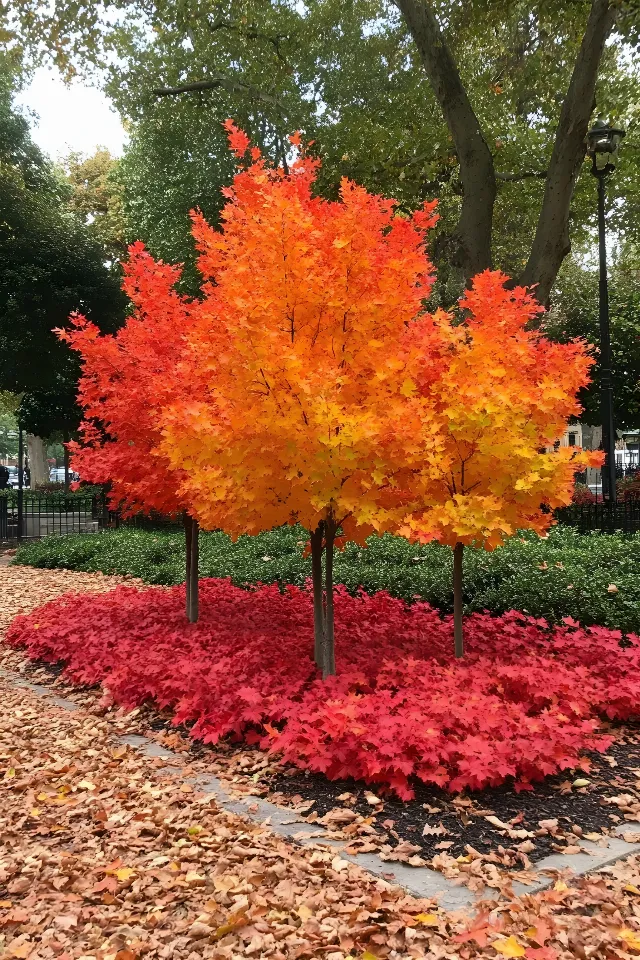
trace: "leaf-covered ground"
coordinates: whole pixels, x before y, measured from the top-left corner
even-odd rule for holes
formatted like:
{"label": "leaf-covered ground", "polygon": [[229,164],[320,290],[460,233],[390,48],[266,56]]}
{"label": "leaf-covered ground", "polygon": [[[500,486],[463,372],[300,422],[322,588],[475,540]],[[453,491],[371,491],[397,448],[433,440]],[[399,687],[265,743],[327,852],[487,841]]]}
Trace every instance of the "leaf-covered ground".
{"label": "leaf-covered ground", "polygon": [[[574,958],[630,958],[640,954],[640,862],[634,857],[602,874],[576,881],[558,875],[550,891],[481,907],[475,918],[441,911],[431,902],[414,900],[387,882],[370,878],[335,854],[313,849],[303,850],[273,836],[266,825],[254,825],[219,810],[211,799],[195,793],[187,780],[203,761],[192,762],[184,749],[184,765],[167,772],[167,761],[152,760],[114,743],[114,734],[141,733],[143,712],[126,716],[100,706],[100,693],[85,690],[71,695],[81,709],[72,714],[0,677],[0,791],[0,957],[40,960],[135,960],[139,958],[328,958],[462,958],[524,957],[528,960],[570,960]],[[102,590],[109,582],[46,571],[0,570],[3,593],[2,617],[5,624],[18,608],[25,610],[66,588]],[[19,657],[13,652],[4,657],[5,666],[20,668]],[[238,760],[235,779],[241,784],[246,758]],[[180,749],[181,737],[176,731],[171,746]]]}

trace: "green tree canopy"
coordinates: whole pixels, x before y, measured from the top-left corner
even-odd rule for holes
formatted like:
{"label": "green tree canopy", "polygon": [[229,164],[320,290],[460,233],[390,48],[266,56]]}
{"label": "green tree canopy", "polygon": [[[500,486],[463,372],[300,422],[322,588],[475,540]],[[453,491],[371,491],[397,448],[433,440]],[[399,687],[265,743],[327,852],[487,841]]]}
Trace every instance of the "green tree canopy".
{"label": "green tree canopy", "polygon": [[[124,298],[120,290],[118,277],[106,268],[104,251],[69,205],[69,188],[31,140],[27,120],[12,107],[13,84],[11,75],[0,74],[0,389],[22,394],[21,410],[31,409],[30,422],[22,424],[32,432],[46,435],[52,417],[44,412],[46,407],[69,410],[68,397],[74,394],[78,373],[77,360],[65,344],[60,343],[52,329],[65,326],[72,311],[80,309],[104,329],[115,329],[124,313]],[[77,422],[77,412],[74,406],[72,419]],[[63,429],[61,422],[53,429]]]}
{"label": "green tree canopy", "polygon": [[[616,429],[640,429],[640,269],[623,257],[611,268],[609,287],[614,422]],[[593,345],[596,362],[590,386],[582,392],[580,399],[585,409],[582,419],[587,423],[595,425],[601,424],[599,363],[598,359],[599,321],[598,270],[586,268],[571,258],[566,261],[559,278],[554,306],[545,318],[545,332],[552,338],[565,343],[569,338],[582,337]]]}
{"label": "green tree canopy", "polygon": [[[187,259],[186,234],[177,224],[190,200],[210,214],[217,209],[220,185],[228,181],[228,171],[220,155],[219,123],[231,115],[271,157],[284,157],[284,135],[299,127],[324,159],[319,189],[332,195],[341,175],[354,177],[370,189],[394,196],[410,209],[427,196],[439,197],[442,216],[434,250],[443,279],[442,299],[456,295],[462,278],[491,262],[527,283],[539,282],[545,300],[568,248],[568,230],[575,248],[590,243],[595,202],[593,182],[581,173],[585,133],[594,108],[628,128],[619,170],[611,184],[611,217],[619,231],[638,239],[640,194],[638,135],[640,80],[631,65],[639,31],[636,0],[464,0],[309,0],[304,5],[290,0],[154,0],[54,0],[15,0],[14,43],[49,52],[64,71],[104,69],[107,90],[132,128],[132,147],[122,169],[130,221],[158,254],[183,248],[179,258]],[[449,279],[441,267],[451,265]]]}

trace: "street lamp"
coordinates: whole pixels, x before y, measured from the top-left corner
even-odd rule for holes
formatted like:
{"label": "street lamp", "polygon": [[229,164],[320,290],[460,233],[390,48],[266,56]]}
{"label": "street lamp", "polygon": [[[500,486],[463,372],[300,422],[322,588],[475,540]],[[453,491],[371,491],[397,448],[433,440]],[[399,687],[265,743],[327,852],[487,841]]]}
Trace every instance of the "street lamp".
{"label": "street lamp", "polygon": [[592,159],[592,172],[598,181],[598,220],[599,242],[599,308],[602,444],[606,457],[602,472],[603,486],[603,496],[615,503],[616,497],[615,438],[613,416],[613,399],[611,377],[611,354],[606,254],[605,193],[605,178],[615,169],[620,141],[625,135],[625,131],[608,126],[602,119],[597,119],[587,135],[587,150]]}

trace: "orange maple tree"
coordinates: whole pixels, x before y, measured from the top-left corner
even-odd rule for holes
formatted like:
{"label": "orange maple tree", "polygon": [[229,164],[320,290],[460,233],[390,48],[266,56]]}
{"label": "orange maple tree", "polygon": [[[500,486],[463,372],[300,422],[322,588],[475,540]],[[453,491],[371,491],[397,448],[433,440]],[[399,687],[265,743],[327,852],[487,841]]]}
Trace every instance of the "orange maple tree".
{"label": "orange maple tree", "polygon": [[[187,537],[187,608],[191,619],[197,619],[197,527],[189,513],[189,501],[179,492],[184,472],[179,465],[172,466],[159,451],[160,425],[159,410],[186,387],[179,365],[183,337],[193,323],[196,306],[173,289],[180,278],[180,268],[154,261],[140,242],[129,247],[129,259],[124,265],[124,288],[134,307],[124,326],[115,335],[102,335],[96,326],[79,314],[72,316],[73,328],[57,332],[81,355],[82,371],[78,399],[85,415],[80,429],[81,441],[68,444],[73,468],[86,481],[110,485],[109,502],[125,515],[156,512],[163,515],[184,514]],[[193,563],[196,575],[190,576]]]}
{"label": "orange maple tree", "polygon": [[[235,536],[298,521],[311,532],[317,660],[325,676],[334,672],[332,566],[336,533],[363,542],[369,533],[395,528],[403,515],[399,491],[413,425],[405,416],[408,385],[403,371],[420,348],[404,342],[406,331],[432,287],[432,266],[424,247],[426,231],[436,221],[432,202],[409,217],[396,214],[395,204],[343,179],[338,202],[327,202],[311,194],[318,162],[301,151],[288,170],[270,168],[254,147],[251,165],[237,173],[222,215],[222,232],[212,229],[199,214],[194,217],[194,233],[200,253],[199,267],[206,280],[203,304],[189,337],[190,382],[197,385],[192,399],[164,409],[163,454],[175,468],[185,466],[181,488],[203,526],[221,528]],[[250,147],[247,137],[229,122],[230,144],[241,159]],[[322,548],[326,548],[324,594],[322,588]],[[292,146],[299,149],[299,136],[293,136]]]}
{"label": "orange maple tree", "polygon": [[571,503],[576,472],[600,464],[603,454],[556,446],[570,417],[580,414],[577,393],[588,382],[593,359],[585,342],[553,343],[531,326],[543,309],[525,288],[506,289],[508,278],[497,271],[487,271],[477,276],[459,303],[462,318],[442,311],[423,317],[413,325],[409,335],[424,344],[424,362],[415,379],[415,395],[408,404],[418,409],[421,422],[419,461],[412,457],[411,507],[400,533],[423,542],[435,539],[454,547],[454,609],[456,652],[462,656],[462,558],[464,544],[494,549],[519,529],[531,529],[543,535],[553,521],[553,509]]}

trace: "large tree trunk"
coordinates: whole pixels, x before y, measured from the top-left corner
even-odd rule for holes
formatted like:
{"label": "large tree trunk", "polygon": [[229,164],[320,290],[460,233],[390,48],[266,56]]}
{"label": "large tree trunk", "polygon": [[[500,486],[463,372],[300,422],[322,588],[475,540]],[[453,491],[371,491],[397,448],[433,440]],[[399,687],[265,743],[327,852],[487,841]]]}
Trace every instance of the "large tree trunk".
{"label": "large tree trunk", "polygon": [[46,448],[43,440],[39,437],[29,434],[27,436],[27,444],[30,474],[30,485],[31,489],[35,489],[37,485],[46,484],[49,480],[49,473],[46,455]]}
{"label": "large tree trunk", "polygon": [[324,529],[324,523],[321,521],[315,531],[310,534],[312,565],[313,600],[314,614],[314,659],[317,666],[321,669],[322,665],[321,661],[324,644],[324,633],[325,627],[324,614],[322,560]]}
{"label": "large tree trunk", "polygon": [[454,606],[454,646],[456,658],[462,658],[464,654],[463,627],[463,554],[464,548],[463,544],[457,543],[453,550],[453,584]]}
{"label": "large tree trunk", "polygon": [[199,526],[197,521],[193,518],[190,548],[191,559],[190,566],[190,581],[188,618],[190,622],[194,623],[198,621],[199,613]]}
{"label": "large tree trunk", "polygon": [[584,160],[585,152],[585,140],[594,103],[595,87],[604,44],[612,29],[615,19],[613,5],[607,0],[593,0],[590,14],[557,127],[554,147],[547,175],[543,202],[529,259],[519,281],[523,286],[537,285],[535,291],[538,301],[546,306],[554,283],[563,260],[570,251],[569,226],[570,206],[576,178]]}
{"label": "large tree trunk", "polygon": [[496,194],[496,181],[493,159],[463,85],[455,62],[431,6],[422,0],[396,0],[396,4],[403,14],[418,50],[435,95],[439,103],[454,143],[460,166],[460,174],[463,190],[462,208],[455,236],[456,248],[452,251],[453,265],[461,268],[467,278],[492,266],[491,244],[493,211]]}
{"label": "large tree trunk", "polygon": [[[454,265],[462,269],[467,279],[491,265],[491,242],[493,210],[496,193],[496,176],[492,157],[431,4],[423,0],[394,0],[406,20],[450,132],[458,155],[463,192],[461,216],[456,229],[458,250],[453,252]],[[594,91],[604,44],[614,25],[616,4],[611,0],[592,0],[590,13],[556,132],[554,147],[546,178],[545,193],[529,259],[518,282],[526,286],[536,286],[537,299],[546,306],[562,262],[570,250],[568,225],[574,185],[585,155],[585,138],[594,104]],[[505,179],[521,179],[520,174],[501,174]]]}
{"label": "large tree trunk", "polygon": [[189,620],[190,612],[191,574],[191,564],[192,558],[191,551],[192,531],[193,533],[192,519],[186,511],[183,514],[183,520],[185,535],[185,573],[186,615]]}

